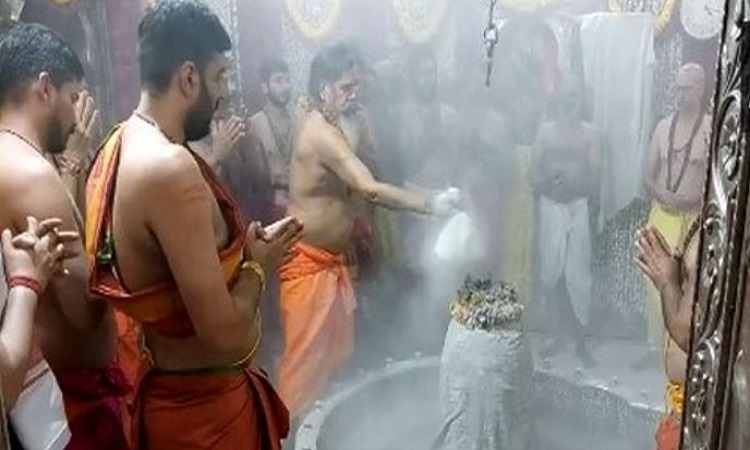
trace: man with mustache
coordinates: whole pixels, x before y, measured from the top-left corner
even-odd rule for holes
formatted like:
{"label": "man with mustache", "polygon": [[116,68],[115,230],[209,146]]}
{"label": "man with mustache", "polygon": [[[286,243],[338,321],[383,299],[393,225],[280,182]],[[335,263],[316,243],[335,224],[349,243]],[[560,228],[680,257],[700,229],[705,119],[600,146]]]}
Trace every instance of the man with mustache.
{"label": "man with mustache", "polygon": [[266,103],[262,110],[251,117],[249,121],[249,133],[253,139],[256,149],[255,157],[263,161],[262,166],[270,184],[272,193],[271,204],[271,216],[276,219],[284,217],[289,201],[289,166],[291,155],[292,118],[288,108],[291,97],[291,88],[289,68],[284,61],[276,59],[269,59],[260,67],[261,86],[266,99]]}
{"label": "man with mustache", "polygon": [[301,123],[296,130],[290,169],[290,214],[305,222],[305,238],[294,246],[294,257],[282,266],[280,297],[285,338],[285,347],[280,370],[279,391],[295,417],[306,410],[348,360],[353,350],[355,301],[351,278],[344,254],[352,241],[355,220],[357,216],[356,200],[360,198],[374,205],[424,214],[448,215],[459,206],[460,196],[456,188],[429,194],[405,190],[377,180],[356,154],[341,127],[341,115],[356,104],[360,83],[362,62],[358,52],[344,44],[323,48],[312,60],[308,90],[309,102],[305,111],[300,113]]}
{"label": "man with mustache", "polygon": [[252,366],[260,335],[259,301],[268,275],[275,271],[291,245],[300,237],[301,225],[291,218],[272,230],[262,230],[257,223],[244,225],[239,207],[210,167],[187,146],[187,142],[200,140],[208,134],[216,108],[225,98],[229,59],[223,54],[231,48],[230,38],[219,19],[209,8],[197,0],[162,0],[148,8],[138,27],[138,53],[142,84],[140,103],[131,117],[113,130],[96,157],[87,186],[87,252],[92,272],[91,289],[138,324],[143,357],[134,408],[132,444],[135,449],[182,449],[193,448],[278,450],[289,429],[288,413],[263,373]]}
{"label": "man with mustache", "polygon": [[[65,150],[66,143],[76,124],[75,103],[84,96],[83,85],[84,70],[80,61],[72,49],[62,38],[43,26],[34,24],[17,24],[4,33],[0,45],[0,147],[4,151],[0,163],[0,227],[23,230],[28,216],[61,218],[61,229],[83,232],[83,221],[59,174],[45,158],[45,154],[58,154]],[[127,449],[120,421],[120,398],[128,389],[120,371],[112,366],[115,340],[114,323],[109,305],[91,297],[87,292],[88,273],[82,245],[76,241],[70,245],[79,255],[66,263],[67,275],[52,280],[39,304],[35,319],[35,342],[53,370],[63,393],[72,439],[68,449],[106,448],[111,449]]]}

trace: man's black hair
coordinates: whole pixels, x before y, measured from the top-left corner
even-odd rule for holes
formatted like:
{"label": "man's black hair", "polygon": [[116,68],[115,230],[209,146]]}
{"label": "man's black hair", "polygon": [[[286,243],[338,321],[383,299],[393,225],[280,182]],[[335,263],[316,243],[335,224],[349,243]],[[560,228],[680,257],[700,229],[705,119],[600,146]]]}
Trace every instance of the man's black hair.
{"label": "man's black hair", "polygon": [[289,73],[289,67],[287,63],[283,60],[276,58],[268,58],[263,61],[259,69],[260,80],[261,84],[267,84],[270,80],[271,76],[278,73],[287,74]]}
{"label": "man's black hair", "polygon": [[354,47],[345,43],[340,43],[325,48],[316,54],[311,63],[310,76],[308,87],[308,94],[314,99],[319,100],[321,90],[324,86],[337,80],[342,77],[345,72],[352,69],[363,67],[363,60],[358,50]]}
{"label": "man's black hair", "polygon": [[0,35],[0,104],[4,103],[21,92],[24,87],[36,80],[41,73],[47,72],[53,84],[58,88],[63,84],[68,82],[81,81],[84,77],[84,69],[80,60],[71,46],[59,35],[43,25],[35,24],[16,23],[4,29]]}
{"label": "man's black hair", "polygon": [[138,27],[138,56],[140,67],[142,85],[146,88],[159,92],[166,90],[170,83],[175,71],[186,62],[191,61],[202,71],[214,57],[231,49],[231,39],[217,15],[201,2],[196,0],[161,0],[148,8]]}

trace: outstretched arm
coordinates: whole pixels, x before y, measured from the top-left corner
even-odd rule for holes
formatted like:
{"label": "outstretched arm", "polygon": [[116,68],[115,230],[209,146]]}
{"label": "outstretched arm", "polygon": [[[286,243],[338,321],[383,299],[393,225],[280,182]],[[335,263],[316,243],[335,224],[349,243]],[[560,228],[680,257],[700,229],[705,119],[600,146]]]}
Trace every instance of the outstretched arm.
{"label": "outstretched arm", "polygon": [[409,210],[426,215],[431,212],[429,196],[422,193],[410,191],[376,180],[372,173],[350,148],[343,136],[333,130],[322,130],[316,137],[314,144],[325,166],[333,172],[351,189],[368,201],[388,208]]}

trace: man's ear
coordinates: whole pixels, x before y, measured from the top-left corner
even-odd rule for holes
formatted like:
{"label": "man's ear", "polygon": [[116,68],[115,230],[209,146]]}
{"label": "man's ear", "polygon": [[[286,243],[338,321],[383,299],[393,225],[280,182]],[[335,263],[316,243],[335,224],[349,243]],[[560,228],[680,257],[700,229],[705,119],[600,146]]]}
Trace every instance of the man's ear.
{"label": "man's ear", "polygon": [[182,95],[188,98],[194,98],[200,91],[200,74],[196,65],[191,61],[185,61],[180,67],[176,75],[179,89]]}
{"label": "man's ear", "polygon": [[48,72],[41,72],[38,76],[36,81],[32,84],[31,89],[35,91],[40,97],[45,102],[50,100],[53,94],[54,85],[52,81],[51,77]]}

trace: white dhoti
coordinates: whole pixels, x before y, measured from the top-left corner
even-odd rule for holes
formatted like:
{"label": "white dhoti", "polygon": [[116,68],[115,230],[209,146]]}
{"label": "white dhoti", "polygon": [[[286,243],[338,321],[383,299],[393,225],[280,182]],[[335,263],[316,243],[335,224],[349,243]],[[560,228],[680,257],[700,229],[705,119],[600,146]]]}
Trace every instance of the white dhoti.
{"label": "white dhoti", "polygon": [[61,450],[65,448],[71,437],[67,422],[62,393],[52,372],[45,360],[41,359],[27,372],[23,389],[14,406],[9,413],[9,419],[19,440],[26,450]]}
{"label": "white dhoti", "polygon": [[[539,222],[540,278],[545,296],[549,295],[560,281],[565,281],[572,308],[579,322],[585,329],[588,325],[593,294],[592,263],[592,245],[591,241],[588,203],[585,198],[566,204],[562,204],[540,197]],[[548,305],[551,299],[544,298]]]}
{"label": "white dhoti", "polygon": [[452,319],[447,333],[440,366],[440,397],[442,408],[443,426],[432,448],[442,450],[528,450],[532,447],[533,433],[532,398],[533,374],[531,352],[526,338],[518,323],[506,329],[489,331],[471,330]]}
{"label": "white dhoti", "polygon": [[[61,391],[52,371],[38,348],[34,347],[29,359],[29,369],[26,374],[22,390],[13,406],[8,412],[8,418],[18,439],[25,450],[61,450],[65,448],[71,437],[68,425]],[[0,254],[0,320],[5,320],[4,314],[9,292],[7,286],[2,258]]]}

